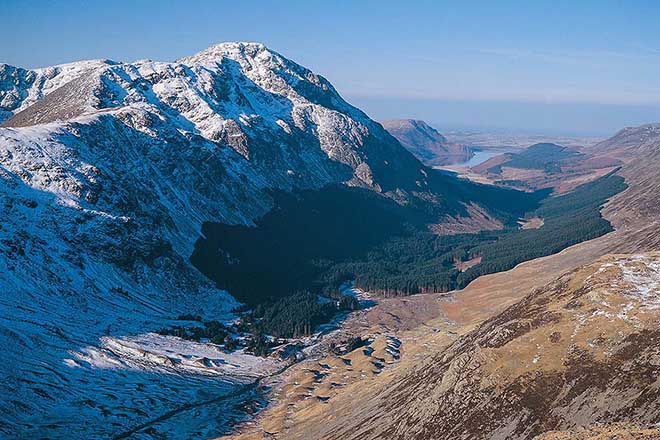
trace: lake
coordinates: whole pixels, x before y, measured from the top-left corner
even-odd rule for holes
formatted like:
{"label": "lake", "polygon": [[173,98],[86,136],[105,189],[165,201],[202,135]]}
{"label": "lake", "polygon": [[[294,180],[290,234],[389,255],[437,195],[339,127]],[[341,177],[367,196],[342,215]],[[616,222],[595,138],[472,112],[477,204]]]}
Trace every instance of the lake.
{"label": "lake", "polygon": [[451,164],[451,166],[469,167],[473,167],[478,165],[486,161],[495,156],[505,153],[507,151],[499,150],[494,151],[492,150],[479,150],[475,152],[474,156],[467,161],[459,163]]}

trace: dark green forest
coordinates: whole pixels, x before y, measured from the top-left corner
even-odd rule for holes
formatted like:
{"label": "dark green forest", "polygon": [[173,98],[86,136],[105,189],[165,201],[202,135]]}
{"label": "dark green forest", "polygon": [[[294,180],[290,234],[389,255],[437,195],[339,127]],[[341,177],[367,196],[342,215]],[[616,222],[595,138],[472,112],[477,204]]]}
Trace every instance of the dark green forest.
{"label": "dark green forest", "polygon": [[[447,212],[461,209],[452,204],[459,197],[473,197],[491,208],[506,227],[501,230],[439,237],[428,231],[426,224],[438,215],[437,207],[401,205],[367,190],[337,186],[291,194],[276,194],[276,207],[252,227],[207,223],[203,227],[204,239],[199,240],[190,261],[201,271],[250,307],[249,321],[259,340],[263,334],[285,337],[307,334],[341,310],[351,310],[357,306],[355,300],[341,297],[339,286],[347,281],[354,281],[358,287],[384,295],[408,295],[423,292],[443,292],[463,287],[478,276],[508,269],[523,261],[555,253],[573,244],[602,235],[612,230],[611,226],[600,214],[600,208],[606,200],[626,187],[622,177],[610,174],[560,197],[547,197],[547,192],[527,193],[482,186],[466,186],[458,179],[442,175],[440,185],[452,184],[442,205]],[[516,220],[541,216],[545,223],[538,229],[520,230]],[[481,256],[480,263],[462,272],[456,268],[456,263]],[[319,301],[317,293],[333,300]]]}
{"label": "dark green forest", "polygon": [[[369,253],[367,258],[337,264],[327,270],[326,285],[336,285],[341,279],[352,278],[361,288],[387,295],[404,295],[425,292],[441,292],[463,287],[481,275],[507,270],[524,261],[556,253],[571,245],[600,236],[612,230],[611,224],[600,215],[600,208],[607,199],[626,188],[623,177],[611,174],[579,187],[569,194],[545,199],[539,208],[527,213],[526,218],[539,217],[544,218],[544,225],[538,229],[523,230],[516,227],[508,227],[503,230],[451,236],[438,236],[426,231],[418,231],[408,236],[393,239]],[[462,273],[456,269],[455,262],[468,260],[475,257],[481,257],[481,262]]]}

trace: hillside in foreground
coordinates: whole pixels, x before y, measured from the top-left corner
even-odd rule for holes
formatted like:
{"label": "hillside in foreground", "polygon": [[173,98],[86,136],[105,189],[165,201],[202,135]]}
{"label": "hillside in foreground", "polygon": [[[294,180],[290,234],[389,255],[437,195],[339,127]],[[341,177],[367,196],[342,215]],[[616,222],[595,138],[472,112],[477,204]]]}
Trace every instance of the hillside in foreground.
{"label": "hillside in foreground", "polygon": [[[290,388],[281,398],[290,405],[288,413],[277,415],[284,419],[284,426],[273,423],[267,428],[274,438],[365,439],[504,439],[627,438],[652,438],[658,431],[651,428],[660,416],[660,390],[657,385],[660,351],[660,254],[608,255],[568,273],[541,287],[465,333],[454,324],[427,321],[426,331],[412,330],[413,336],[397,342],[397,357],[376,337],[369,352],[360,348],[341,357],[351,363],[346,367],[329,359],[318,360],[317,378],[305,384],[303,375],[292,376],[302,383],[300,389]],[[326,378],[345,383],[346,390],[327,388]],[[352,369],[363,372],[363,379],[350,379]],[[434,327],[445,336],[429,336],[429,329]],[[248,433],[237,438],[259,438]],[[308,400],[323,395],[323,401]],[[382,362],[381,372],[373,368]]]}
{"label": "hillside in foreground", "polygon": [[[364,378],[351,379],[350,367],[331,356],[303,366],[295,379],[302,387],[276,387],[278,400],[258,418],[258,424],[233,437],[241,439],[260,438],[264,430],[277,438],[503,438],[584,439],[657,438],[658,386],[657,337],[658,321],[658,248],[660,241],[657,170],[660,163],[660,139],[646,127],[626,129],[605,143],[607,154],[624,163],[617,174],[624,176],[629,187],[606,202],[603,212],[616,229],[609,234],[568,248],[558,254],[525,262],[511,270],[478,278],[464,289],[445,296],[427,295],[381,301],[374,309],[358,317],[347,328],[355,335],[373,338],[374,352],[357,350],[341,357],[350,359]],[[395,337],[399,340],[397,360],[390,358],[379,339]],[[303,367],[310,371],[317,369],[325,376],[304,382]],[[380,371],[373,368],[374,362],[385,366]],[[617,148],[621,133],[626,144]],[[463,407],[464,398],[473,405]]]}

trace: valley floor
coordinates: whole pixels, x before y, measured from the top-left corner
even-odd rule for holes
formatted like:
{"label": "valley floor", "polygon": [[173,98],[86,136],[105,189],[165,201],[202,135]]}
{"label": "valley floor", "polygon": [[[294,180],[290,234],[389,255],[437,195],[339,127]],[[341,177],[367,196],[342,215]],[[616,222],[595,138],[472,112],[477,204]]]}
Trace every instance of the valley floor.
{"label": "valley floor", "polygon": [[[572,247],[555,255],[526,262],[509,271],[479,277],[464,289],[446,294],[421,294],[403,298],[387,298],[379,300],[377,305],[369,310],[356,313],[346,321],[342,329],[350,334],[371,337],[376,350],[357,350],[345,356],[338,356],[331,353],[318,359],[307,360],[290,368],[273,382],[273,391],[270,396],[271,405],[252,422],[242,425],[238,434],[228,435],[227,440],[255,440],[269,434],[272,438],[295,439],[317,438],[319,422],[329,420],[347,420],[362,409],[356,402],[379,394],[380,390],[425,362],[432,353],[439,353],[458,338],[473,329],[480,323],[518,301],[528,292],[549,282],[559,274],[592,260],[605,252],[603,240],[598,239]],[[400,359],[394,359],[385,352],[387,338],[396,338],[400,343]],[[385,368],[376,369],[373,363],[384,364]]]}
{"label": "valley floor", "polygon": [[[537,289],[565,274],[611,253],[642,252],[657,249],[660,244],[659,209],[654,194],[660,193],[656,180],[647,178],[651,164],[634,164],[623,168],[622,173],[631,187],[614,197],[605,207],[604,216],[614,224],[615,231],[604,236],[572,246],[557,254],[525,262],[508,271],[479,277],[462,290],[443,294],[423,294],[402,298],[382,299],[373,309],[359,312],[346,321],[344,331],[371,340],[370,346],[344,355],[330,354],[295,365],[274,381],[269,406],[251,422],[243,425],[226,439],[249,440],[267,437],[280,439],[395,438],[396,427],[356,423],[373,418],[373,424],[380,424],[389,419],[387,414],[382,414],[382,395],[399,384],[401,379],[419,370],[455,341]],[[558,431],[541,436],[542,440],[569,439],[658,438],[658,429],[644,429],[633,424],[604,426],[572,431]],[[398,343],[397,359],[388,350],[388,340]],[[429,414],[421,415],[422,420],[429,420],[433,410],[428,407]]]}

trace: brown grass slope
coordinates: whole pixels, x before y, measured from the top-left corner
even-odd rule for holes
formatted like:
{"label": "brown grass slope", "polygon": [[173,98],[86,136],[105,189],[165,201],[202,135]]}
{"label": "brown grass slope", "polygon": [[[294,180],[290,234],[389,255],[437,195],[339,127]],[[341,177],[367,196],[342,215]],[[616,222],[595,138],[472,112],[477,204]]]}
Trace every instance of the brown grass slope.
{"label": "brown grass slope", "polygon": [[654,254],[640,261],[624,256],[607,257],[563,276],[531,294],[462,337],[393,384],[381,398],[376,411],[348,430],[338,426],[324,434],[322,438],[445,439],[529,439],[548,430],[565,429],[599,423],[627,421],[646,424],[654,423],[660,416],[660,309],[646,306],[644,299],[633,294],[635,287],[622,276],[629,269],[647,270],[642,261],[660,262],[660,255]]}
{"label": "brown grass slope", "polygon": [[[423,295],[383,302],[361,318],[369,324],[354,330],[360,334],[379,328],[401,339],[401,360],[384,368],[380,374],[348,381],[323,402],[307,399],[305,406],[281,396],[249,426],[233,437],[243,439],[256,439],[268,435],[278,439],[425,439],[484,438],[531,439],[538,435],[544,440],[658,438],[658,429],[647,426],[660,420],[658,393],[660,357],[659,310],[646,308],[643,301],[634,301],[634,287],[624,280],[624,269],[645,274],[645,269],[628,256],[607,254],[644,253],[647,260],[657,261],[660,248],[660,134],[650,136],[648,127],[626,130],[622,148],[618,149],[616,136],[602,146],[603,153],[624,162],[619,171],[630,187],[609,201],[602,214],[614,224],[614,233],[568,248],[560,253],[521,264],[509,271],[481,277],[462,290],[446,296]],[[421,323],[409,310],[428,310]],[[377,322],[385,317],[398,324],[384,327]]]}

